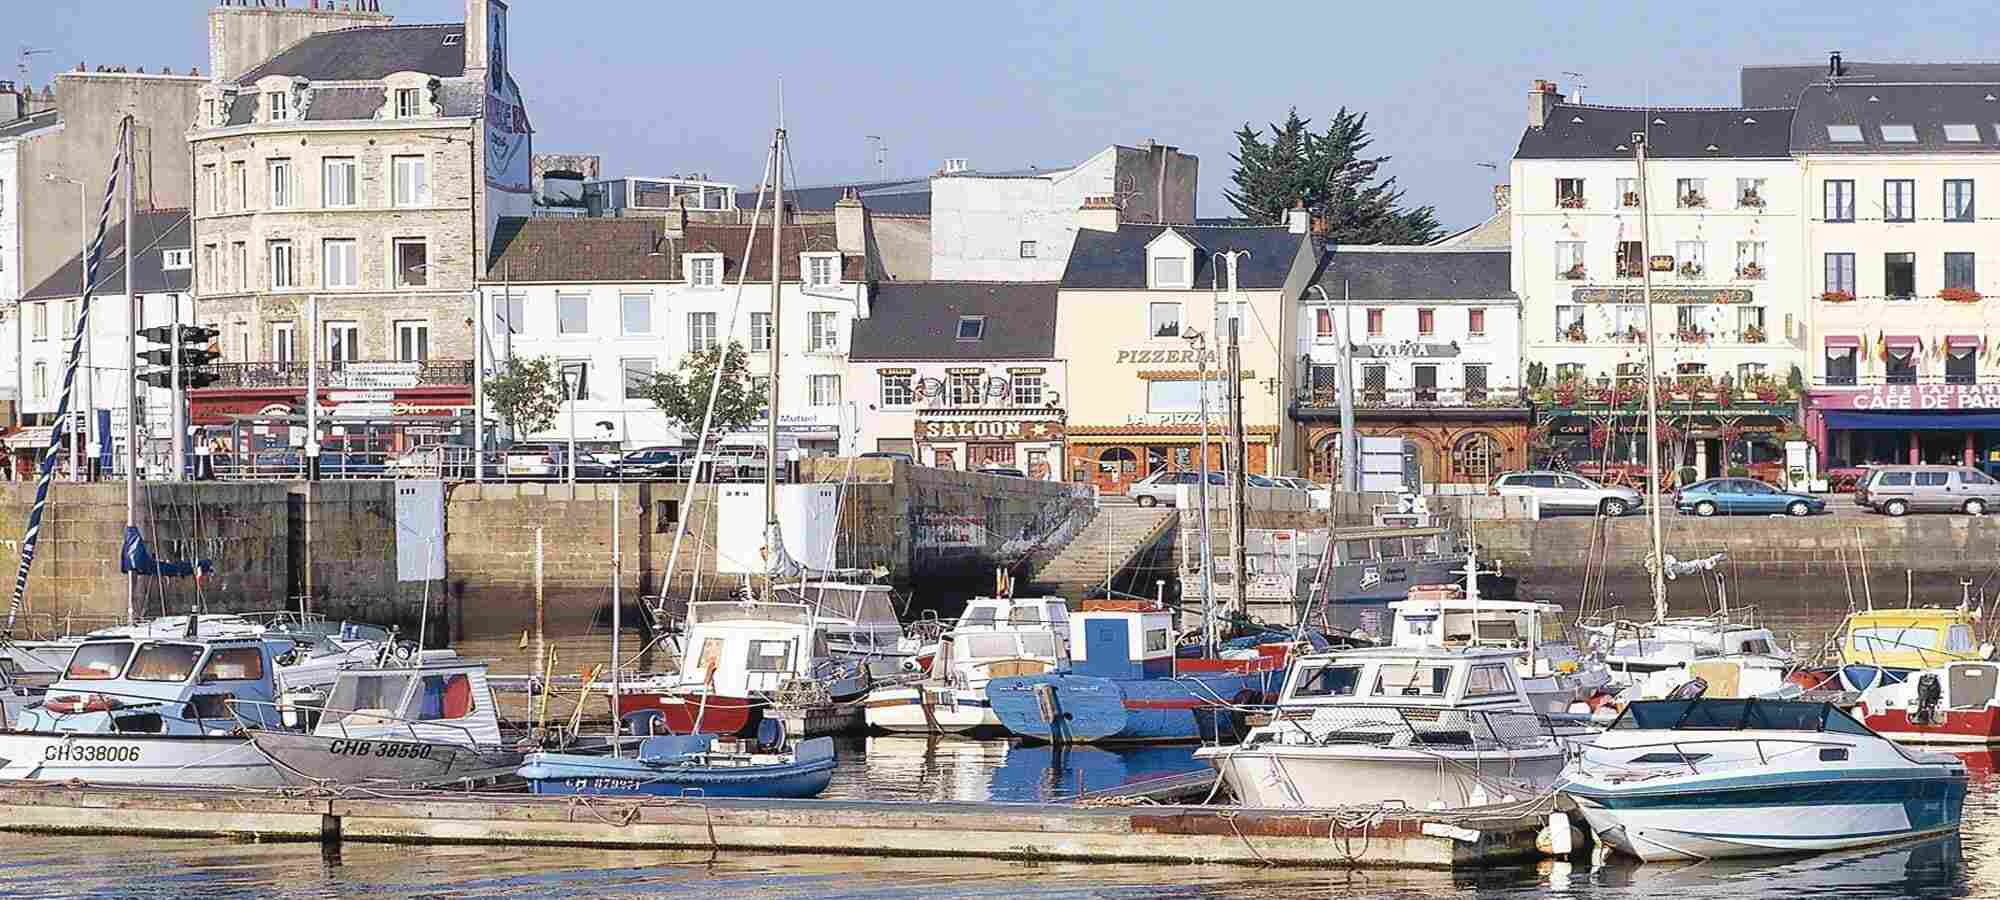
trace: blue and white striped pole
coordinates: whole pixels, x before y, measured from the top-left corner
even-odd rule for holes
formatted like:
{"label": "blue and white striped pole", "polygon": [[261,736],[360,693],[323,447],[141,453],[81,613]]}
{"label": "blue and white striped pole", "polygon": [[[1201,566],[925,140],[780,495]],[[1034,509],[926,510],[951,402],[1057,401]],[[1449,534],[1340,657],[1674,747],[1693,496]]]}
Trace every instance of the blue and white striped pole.
{"label": "blue and white striped pole", "polygon": [[[49,444],[40,462],[36,494],[21,547],[16,583],[8,608],[5,627],[0,637],[11,637],[24,599],[30,570],[35,554],[56,464],[68,424],[68,412],[86,333],[92,297],[97,285],[97,276],[112,207],[129,142],[126,138],[133,122],[129,118],[124,122],[101,208],[97,231],[86,258],[85,290],[81,300],[79,318],[73,336]],[[129,268],[132,264],[133,248],[127,246],[124,264]]]}

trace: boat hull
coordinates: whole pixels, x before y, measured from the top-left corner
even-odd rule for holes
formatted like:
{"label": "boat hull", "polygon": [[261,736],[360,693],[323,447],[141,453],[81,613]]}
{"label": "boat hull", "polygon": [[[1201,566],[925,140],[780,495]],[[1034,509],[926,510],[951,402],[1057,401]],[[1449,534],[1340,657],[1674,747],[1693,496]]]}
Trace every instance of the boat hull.
{"label": "boat hull", "polygon": [[1197,753],[1213,765],[1243,806],[1265,808],[1318,808],[1400,802],[1413,809],[1455,808],[1500,801],[1506,792],[1521,798],[1542,794],[1559,779],[1567,758],[1563,748],[1552,744],[1542,749],[1462,751],[1433,749],[1421,752],[1369,747],[1292,747],[1276,745],[1206,749]]}
{"label": "boat hull", "polygon": [[647,712],[658,712],[662,721],[655,731],[664,734],[703,734],[753,736],[761,718],[762,705],[749,699],[701,692],[646,692],[622,693],[618,699],[619,719],[624,722]]}
{"label": "boat hull", "polygon": [[533,755],[518,771],[534,794],[562,796],[682,796],[793,799],[814,798],[828,787],[835,764],[830,739],[816,738],[801,743],[795,760],[779,764],[736,767],[648,764],[635,759],[548,753]]}
{"label": "boat hull", "polygon": [[92,783],[195,786],[280,787],[287,783],[270,761],[243,735],[213,736],[170,736],[131,734],[51,734],[14,732],[0,734],[0,780],[63,781],[74,779]]}
{"label": "boat hull", "polygon": [[1004,735],[1007,730],[990,705],[983,689],[926,688],[920,684],[876,689],[869,693],[864,702],[864,714],[867,725],[877,731],[902,734]]}
{"label": "boat hull", "polygon": [[1963,710],[1941,710],[1942,721],[1934,723],[1913,723],[1906,709],[1892,707],[1858,716],[1864,724],[1881,736],[1905,743],[2000,746],[2000,707],[1987,706],[1979,709]]}
{"label": "boat hull", "polygon": [[1245,705],[1266,704],[1285,674],[1280,670],[1123,680],[1063,673],[993,679],[985,689],[994,714],[1008,730],[1024,739],[1060,743],[1099,743],[1195,741],[1233,743],[1249,732]]}
{"label": "boat hull", "polygon": [[498,748],[478,748],[439,742],[338,738],[278,732],[256,732],[250,737],[257,749],[269,758],[289,784],[365,784],[407,786],[437,785],[509,775],[523,763],[524,753]]}
{"label": "boat hull", "polygon": [[1630,790],[1602,784],[1567,784],[1562,786],[1601,841],[1617,851],[1646,861],[1691,860],[1847,849],[1953,831],[1959,826],[1968,782],[1961,768],[1956,775],[1920,776],[1854,773],[1832,780],[1791,777],[1756,776],[1694,788],[1663,786]]}

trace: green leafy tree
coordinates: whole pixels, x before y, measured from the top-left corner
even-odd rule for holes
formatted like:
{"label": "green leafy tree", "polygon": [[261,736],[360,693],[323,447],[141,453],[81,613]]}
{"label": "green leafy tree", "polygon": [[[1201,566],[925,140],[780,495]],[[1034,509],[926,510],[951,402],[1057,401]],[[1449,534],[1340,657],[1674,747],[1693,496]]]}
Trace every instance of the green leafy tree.
{"label": "green leafy tree", "polygon": [[563,389],[555,366],[548,357],[535,357],[530,359],[508,358],[494,375],[488,377],[485,388],[488,404],[517,436],[546,430],[551,426],[560,409]]}
{"label": "green leafy tree", "polygon": [[1391,157],[1363,155],[1373,141],[1366,128],[1366,114],[1340,108],[1323,132],[1313,132],[1310,119],[1301,118],[1294,107],[1282,124],[1269,124],[1270,140],[1246,123],[1236,135],[1239,142],[1233,190],[1224,193],[1238,211],[1255,224],[1283,223],[1286,212],[1301,203],[1315,217],[1328,221],[1328,239],[1345,244],[1422,244],[1444,234],[1431,205],[1411,209],[1401,206],[1403,194],[1393,177],[1381,177],[1379,170]]}
{"label": "green leafy tree", "polygon": [[722,377],[710,426],[712,433],[726,433],[743,430],[758,420],[766,405],[763,392],[758,390],[748,372],[748,354],[741,342],[731,342],[727,347],[689,353],[683,357],[677,371],[657,374],[630,386],[631,393],[652,403],[684,433],[693,434],[701,430],[718,364],[722,367]]}

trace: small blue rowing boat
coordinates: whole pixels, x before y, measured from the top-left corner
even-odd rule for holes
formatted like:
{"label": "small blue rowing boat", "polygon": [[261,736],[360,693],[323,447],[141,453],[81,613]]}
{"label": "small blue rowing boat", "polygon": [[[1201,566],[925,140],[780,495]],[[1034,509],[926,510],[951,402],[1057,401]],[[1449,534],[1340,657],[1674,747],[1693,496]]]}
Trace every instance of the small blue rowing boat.
{"label": "small blue rowing boat", "polygon": [[671,735],[646,738],[636,758],[554,753],[531,753],[516,774],[527,781],[533,794],[544,795],[680,796],[798,799],[815,797],[829,785],[835,764],[832,740],[823,736],[802,741],[787,751],[711,735]]}

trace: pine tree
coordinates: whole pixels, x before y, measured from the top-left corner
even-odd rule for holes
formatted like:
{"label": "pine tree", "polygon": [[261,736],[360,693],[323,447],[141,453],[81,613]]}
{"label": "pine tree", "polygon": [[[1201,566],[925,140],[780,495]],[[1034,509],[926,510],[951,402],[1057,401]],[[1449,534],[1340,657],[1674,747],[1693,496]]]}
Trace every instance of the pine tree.
{"label": "pine tree", "polygon": [[1381,178],[1379,170],[1391,157],[1363,155],[1373,141],[1366,128],[1366,115],[1341,107],[1321,134],[1313,132],[1310,119],[1301,118],[1293,107],[1283,124],[1269,124],[1270,140],[1246,123],[1236,134],[1240,150],[1232,158],[1239,164],[1232,178],[1237,190],[1226,192],[1227,199],[1254,224],[1283,223],[1286,212],[1301,202],[1313,216],[1329,222],[1328,239],[1353,244],[1418,244],[1434,240],[1444,232],[1430,205],[1407,210],[1400,205],[1404,192],[1396,187],[1395,178]]}

